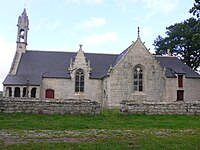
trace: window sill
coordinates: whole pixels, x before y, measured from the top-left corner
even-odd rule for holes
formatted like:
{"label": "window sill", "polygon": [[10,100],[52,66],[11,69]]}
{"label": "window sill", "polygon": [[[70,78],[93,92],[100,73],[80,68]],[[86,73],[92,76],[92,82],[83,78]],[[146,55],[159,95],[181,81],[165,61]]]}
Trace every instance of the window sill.
{"label": "window sill", "polygon": [[136,91],[131,94],[133,95],[148,95],[142,91]]}
{"label": "window sill", "polygon": [[73,94],[78,95],[84,95],[84,92],[76,92]]}

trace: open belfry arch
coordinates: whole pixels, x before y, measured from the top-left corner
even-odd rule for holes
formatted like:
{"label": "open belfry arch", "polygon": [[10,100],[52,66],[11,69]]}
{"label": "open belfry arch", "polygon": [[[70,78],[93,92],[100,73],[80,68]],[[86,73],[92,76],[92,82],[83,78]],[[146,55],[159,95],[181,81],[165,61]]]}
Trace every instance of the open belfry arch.
{"label": "open belfry arch", "polygon": [[18,28],[17,35],[17,39],[16,43],[17,43],[15,56],[14,57],[13,62],[11,66],[9,74],[15,75],[16,74],[19,63],[19,62],[21,58],[22,53],[25,53],[27,44],[27,38],[29,27],[29,21],[26,11],[26,9],[24,9],[22,13],[18,18],[18,22],[17,26]]}
{"label": "open belfry arch", "polygon": [[17,28],[16,52],[10,70],[3,83],[3,97],[34,98],[44,100],[46,99],[51,100],[55,99],[59,100],[68,99],[89,99],[98,102],[103,107],[119,107],[121,102],[125,100],[135,102],[157,102],[196,101],[200,100],[200,75],[183,63],[177,57],[169,56],[162,56],[152,55],[141,40],[139,27],[136,40],[133,42],[124,50],[119,54],[110,54],[90,53],[84,52],[83,45],[79,45],[77,52],[41,51],[35,50],[27,50],[29,25],[29,19],[25,8],[18,19]]}

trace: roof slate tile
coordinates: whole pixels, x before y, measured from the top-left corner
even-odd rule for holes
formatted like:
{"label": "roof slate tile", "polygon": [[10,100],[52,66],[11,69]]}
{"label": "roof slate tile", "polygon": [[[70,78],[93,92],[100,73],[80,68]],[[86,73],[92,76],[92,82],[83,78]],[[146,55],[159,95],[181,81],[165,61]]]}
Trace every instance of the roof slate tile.
{"label": "roof slate tile", "polygon": [[[23,53],[19,66],[18,70],[16,75],[7,75],[7,76],[3,83],[5,85],[25,85],[28,79],[31,85],[40,85],[43,77],[56,78],[71,78],[68,68],[70,65],[70,59],[75,59],[76,53],[74,52],[61,52],[41,51],[26,51],[26,53]],[[119,55],[115,54],[103,54],[89,53],[85,53],[86,61],[90,60],[90,64],[92,69],[90,79],[101,79],[106,76],[111,64],[112,65],[115,65],[122,59],[128,48]],[[181,62],[178,58],[174,57],[154,56],[156,60],[160,63],[161,67],[166,68],[166,77],[176,77],[175,74],[185,74],[186,77],[191,78],[200,78],[200,75],[193,70],[189,67]]]}

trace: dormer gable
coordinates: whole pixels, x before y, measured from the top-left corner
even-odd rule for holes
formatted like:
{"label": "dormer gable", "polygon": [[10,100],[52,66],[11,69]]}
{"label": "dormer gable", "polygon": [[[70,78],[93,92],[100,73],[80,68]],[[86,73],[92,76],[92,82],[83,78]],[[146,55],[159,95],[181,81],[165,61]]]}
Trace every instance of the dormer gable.
{"label": "dormer gable", "polygon": [[71,77],[72,77],[75,71],[79,69],[83,69],[85,73],[86,75],[87,73],[89,78],[90,76],[90,75],[92,68],[90,66],[90,60],[87,60],[86,62],[86,58],[83,49],[82,51],[82,46],[84,45],[78,45],[80,46],[79,50],[76,55],[74,61],[73,60],[71,57],[70,61],[70,65],[68,69],[70,73]]}

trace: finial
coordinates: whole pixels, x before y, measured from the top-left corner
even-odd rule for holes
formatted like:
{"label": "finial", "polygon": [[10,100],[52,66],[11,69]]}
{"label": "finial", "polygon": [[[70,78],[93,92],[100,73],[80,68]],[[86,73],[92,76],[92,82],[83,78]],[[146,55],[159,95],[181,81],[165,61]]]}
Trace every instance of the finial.
{"label": "finial", "polygon": [[80,44],[78,45],[80,46],[79,50],[82,51],[82,46],[84,45]]}
{"label": "finial", "polygon": [[25,7],[21,15],[24,16],[22,15],[27,16],[26,9]]}
{"label": "finial", "polygon": [[138,39],[140,36],[140,30],[138,26]]}

